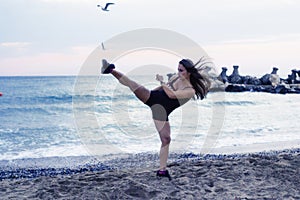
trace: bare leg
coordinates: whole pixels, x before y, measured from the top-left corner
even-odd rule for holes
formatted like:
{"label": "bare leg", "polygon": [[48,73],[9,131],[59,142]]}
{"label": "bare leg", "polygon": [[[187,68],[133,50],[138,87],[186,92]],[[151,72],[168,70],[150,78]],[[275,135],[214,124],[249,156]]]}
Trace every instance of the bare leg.
{"label": "bare leg", "polygon": [[125,75],[120,72],[119,72],[114,69],[111,73],[114,77],[118,79],[121,84],[126,86],[130,88],[136,96],[139,99],[144,103],[149,99],[150,95],[150,91],[143,86],[130,79]]}
{"label": "bare leg", "polygon": [[[166,169],[169,152],[169,145],[171,140],[170,135],[170,126],[169,122],[165,121],[154,120],[155,126],[157,130],[159,133],[162,145],[161,144],[160,155],[160,170],[164,170]],[[114,77],[118,79],[120,83],[130,88],[139,99],[144,103],[149,99],[150,95],[150,91],[144,87],[132,80],[128,78],[128,77],[114,69],[111,73]]]}
{"label": "bare leg", "polygon": [[169,122],[165,121],[161,121],[155,120],[154,121],[156,128],[159,133],[162,145],[161,143],[161,145],[159,157],[160,159],[160,170],[166,170],[168,157],[169,153],[169,145],[171,140],[170,133],[170,126]]}

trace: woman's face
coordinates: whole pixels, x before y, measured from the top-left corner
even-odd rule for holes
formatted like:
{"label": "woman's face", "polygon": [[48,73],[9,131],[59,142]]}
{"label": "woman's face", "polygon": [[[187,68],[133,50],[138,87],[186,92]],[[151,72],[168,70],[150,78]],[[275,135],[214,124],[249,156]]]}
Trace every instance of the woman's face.
{"label": "woman's face", "polygon": [[179,64],[178,67],[178,74],[180,78],[184,79],[188,79],[189,80],[190,73],[188,72],[187,71],[183,65],[181,64]]}

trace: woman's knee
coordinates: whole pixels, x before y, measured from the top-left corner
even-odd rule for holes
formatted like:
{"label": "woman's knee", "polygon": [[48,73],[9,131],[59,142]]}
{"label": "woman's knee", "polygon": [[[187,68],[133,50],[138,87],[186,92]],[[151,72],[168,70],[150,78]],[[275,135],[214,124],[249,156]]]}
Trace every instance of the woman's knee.
{"label": "woman's knee", "polygon": [[143,86],[139,86],[138,88],[133,91],[136,97],[144,103],[149,99],[150,95],[150,91],[144,87]]}
{"label": "woman's knee", "polygon": [[169,136],[162,136],[161,138],[162,146],[164,146],[169,145],[171,141],[171,137]]}

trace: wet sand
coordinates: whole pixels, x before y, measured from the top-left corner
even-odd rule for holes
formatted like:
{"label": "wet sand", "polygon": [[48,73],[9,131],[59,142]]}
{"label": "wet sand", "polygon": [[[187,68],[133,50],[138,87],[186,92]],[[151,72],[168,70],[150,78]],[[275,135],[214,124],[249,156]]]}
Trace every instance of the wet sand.
{"label": "wet sand", "polygon": [[267,153],[261,153],[209,156],[203,157],[192,154],[185,154],[175,161],[170,162],[169,169],[172,179],[170,182],[167,178],[157,178],[155,170],[158,166],[137,167],[137,169],[126,167],[120,169],[116,169],[96,171],[87,171],[73,174],[40,176],[34,178],[4,179],[0,182],[1,187],[0,192],[1,199],[300,199],[300,150]]}

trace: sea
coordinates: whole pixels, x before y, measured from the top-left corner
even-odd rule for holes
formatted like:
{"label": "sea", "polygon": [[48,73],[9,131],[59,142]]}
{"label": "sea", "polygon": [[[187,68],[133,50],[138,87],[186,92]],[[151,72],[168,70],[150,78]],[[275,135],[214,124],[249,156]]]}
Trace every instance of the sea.
{"label": "sea", "polygon": [[[93,156],[100,160],[112,156],[116,157],[131,154],[157,154],[160,147],[160,139],[152,119],[150,109],[136,98],[129,89],[121,85],[111,75],[101,75],[99,76],[30,76],[0,77],[0,127],[0,161],[11,162],[15,160],[23,160],[60,158]],[[171,139],[170,152],[182,154],[184,153],[205,154],[213,153],[217,154],[253,152],[296,148],[300,148],[300,105],[300,94],[274,94],[259,92],[227,93],[220,92],[210,92],[204,100],[192,100],[171,113],[169,120],[171,127]],[[152,75],[134,75],[133,79],[150,89],[159,86]]]}

